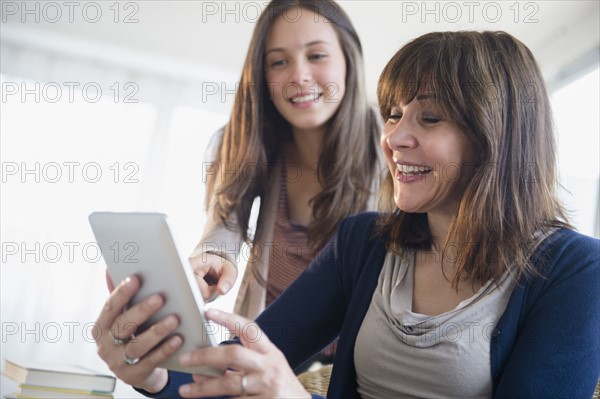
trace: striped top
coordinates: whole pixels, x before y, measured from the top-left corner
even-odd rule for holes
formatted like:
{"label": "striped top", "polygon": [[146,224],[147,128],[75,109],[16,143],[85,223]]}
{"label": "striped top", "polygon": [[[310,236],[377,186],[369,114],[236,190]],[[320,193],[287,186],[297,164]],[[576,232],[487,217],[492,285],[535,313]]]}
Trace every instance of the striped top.
{"label": "striped top", "polygon": [[289,286],[305,269],[314,258],[313,253],[308,244],[307,226],[292,224],[289,215],[289,210],[287,190],[286,162],[282,159],[280,163],[281,167],[280,189],[273,234],[273,240],[267,282],[266,304],[267,306]]}

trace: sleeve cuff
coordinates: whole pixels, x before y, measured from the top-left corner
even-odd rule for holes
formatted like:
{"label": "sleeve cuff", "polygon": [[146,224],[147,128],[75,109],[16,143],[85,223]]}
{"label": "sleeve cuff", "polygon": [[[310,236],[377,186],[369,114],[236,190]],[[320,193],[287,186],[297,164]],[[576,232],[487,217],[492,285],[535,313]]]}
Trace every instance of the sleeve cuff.
{"label": "sleeve cuff", "polygon": [[168,371],[168,378],[167,383],[160,392],[152,393],[137,387],[133,387],[136,391],[148,397],[160,399],[165,399],[182,398],[179,394],[178,388],[182,385],[187,383],[192,382],[192,378],[191,374],[180,373],[178,372]]}

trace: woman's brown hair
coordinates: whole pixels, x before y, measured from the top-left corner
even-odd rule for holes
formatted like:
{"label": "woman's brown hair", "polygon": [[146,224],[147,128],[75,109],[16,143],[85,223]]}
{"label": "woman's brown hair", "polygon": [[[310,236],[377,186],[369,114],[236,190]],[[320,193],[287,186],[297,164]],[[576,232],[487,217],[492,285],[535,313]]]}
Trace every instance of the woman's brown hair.
{"label": "woman's brown hair", "polygon": [[[554,130],[548,94],[539,68],[531,52],[524,44],[505,32],[465,32],[432,32],[413,40],[398,51],[383,70],[378,85],[378,97],[382,116],[387,119],[393,106],[409,102],[424,90],[435,93],[437,103],[445,115],[460,126],[473,143],[477,161],[461,172],[469,173],[469,180],[444,242],[440,244],[445,255],[451,253],[457,273],[452,283],[456,288],[460,281],[484,282],[491,279],[497,282],[507,270],[517,279],[525,275],[536,275],[530,259],[535,233],[544,231],[553,226],[569,227],[565,212],[556,195],[557,179]],[[412,214],[398,210],[393,201],[393,182],[389,173],[381,189],[380,204],[385,210],[381,219],[381,231],[387,236],[391,250],[398,252],[404,247],[428,249],[433,246],[425,214]]]}
{"label": "woman's brown hair", "polygon": [[278,18],[296,18],[299,12],[307,9],[326,19],[337,33],[347,66],[346,79],[346,92],[337,111],[329,122],[328,131],[322,144],[317,172],[322,191],[311,200],[313,221],[308,227],[309,240],[315,249],[320,249],[333,234],[344,217],[365,210],[373,188],[373,181],[377,180],[381,164],[377,146],[380,126],[379,115],[367,104],[361,43],[347,15],[335,2],[327,0],[275,0],[268,4],[258,20],[249,46],[231,116],[222,133],[214,160],[221,173],[208,175],[207,196],[207,206],[215,206],[217,213],[227,227],[237,227],[247,242],[248,219],[254,198],[265,195],[277,173],[274,167],[280,155],[283,142],[291,139],[291,127],[278,112],[270,100],[265,74],[265,41],[270,28]]}

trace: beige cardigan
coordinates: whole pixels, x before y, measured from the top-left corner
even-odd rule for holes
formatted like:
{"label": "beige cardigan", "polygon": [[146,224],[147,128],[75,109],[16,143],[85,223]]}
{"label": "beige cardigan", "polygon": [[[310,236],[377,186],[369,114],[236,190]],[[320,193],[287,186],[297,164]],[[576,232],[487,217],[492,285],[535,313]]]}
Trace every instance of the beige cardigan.
{"label": "beige cardigan", "polygon": [[[250,253],[233,312],[253,320],[260,314],[265,307],[266,299],[266,286],[259,281],[267,282],[268,270],[271,246],[262,244],[272,242],[272,239],[280,187],[280,174],[276,173],[272,185],[265,198],[261,200],[258,219],[252,247],[249,252]],[[243,242],[239,231],[227,229],[214,211],[215,207],[213,202],[207,213],[207,219],[200,242],[196,247],[192,255],[205,252],[214,253],[228,260],[238,267],[238,259]]]}
{"label": "beige cardigan", "polygon": [[[268,273],[271,245],[273,234],[281,181],[280,174],[275,172],[272,186],[265,198],[261,200],[255,235],[247,264],[235,304],[234,313],[253,320],[264,310],[266,302],[266,284]],[[199,253],[207,252],[216,254],[228,260],[238,267],[237,261],[242,244],[240,232],[227,229],[215,213],[213,203],[209,208],[207,215],[207,221],[200,242],[195,249],[192,256]],[[375,195],[372,195],[367,205],[367,209],[371,210],[375,209]],[[375,193],[379,183],[374,181],[372,193]]]}

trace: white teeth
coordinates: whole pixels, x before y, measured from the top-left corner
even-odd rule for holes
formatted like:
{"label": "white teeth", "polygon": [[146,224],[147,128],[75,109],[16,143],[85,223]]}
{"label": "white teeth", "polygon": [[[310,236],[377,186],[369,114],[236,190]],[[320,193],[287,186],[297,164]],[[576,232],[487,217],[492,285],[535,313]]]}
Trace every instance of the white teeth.
{"label": "white teeth", "polygon": [[417,165],[406,165],[398,164],[397,167],[400,172],[404,174],[421,174],[430,172],[433,169],[427,166]]}
{"label": "white teeth", "polygon": [[293,103],[298,103],[310,101],[313,101],[317,99],[322,95],[320,94],[308,94],[308,95],[296,97],[291,98],[290,101]]}

